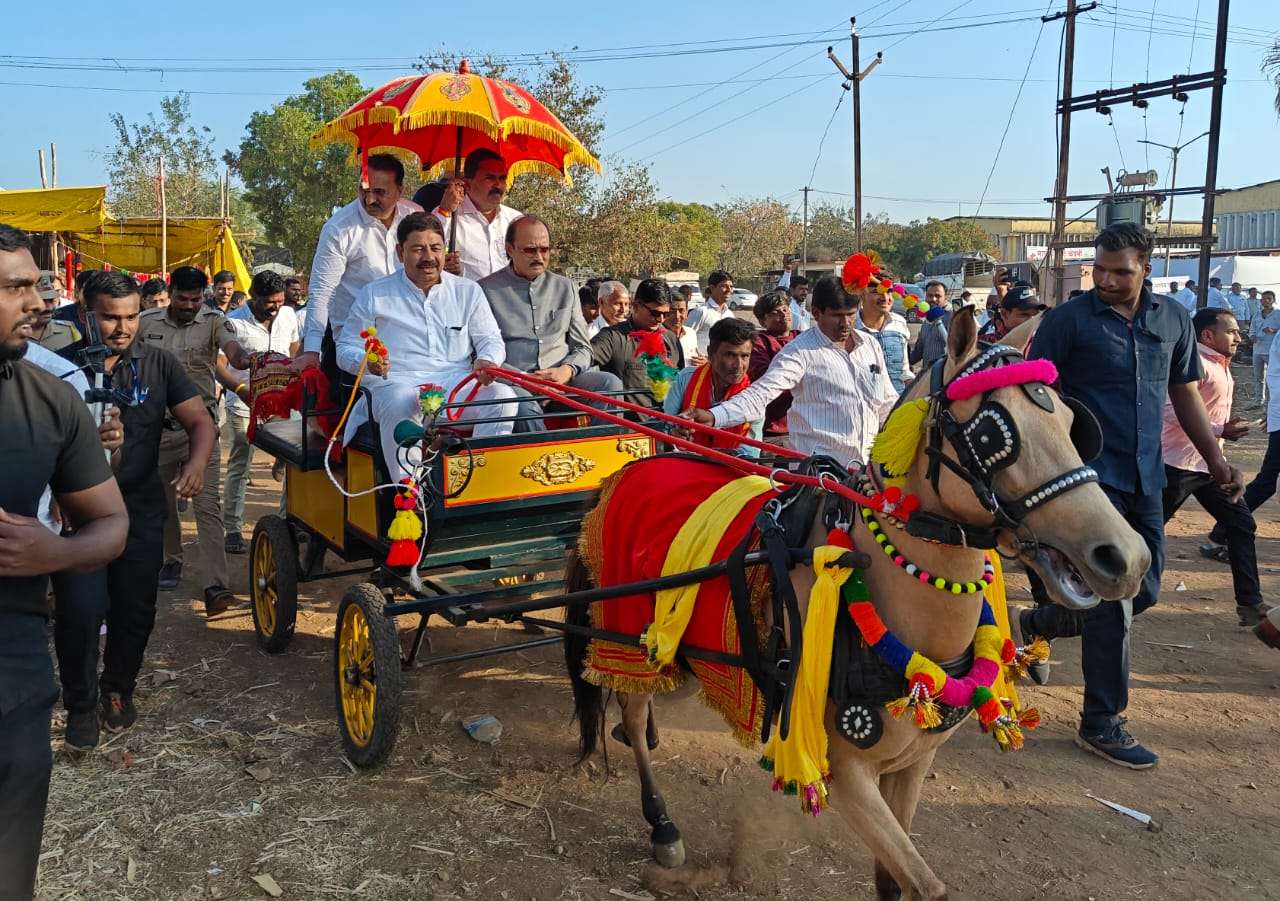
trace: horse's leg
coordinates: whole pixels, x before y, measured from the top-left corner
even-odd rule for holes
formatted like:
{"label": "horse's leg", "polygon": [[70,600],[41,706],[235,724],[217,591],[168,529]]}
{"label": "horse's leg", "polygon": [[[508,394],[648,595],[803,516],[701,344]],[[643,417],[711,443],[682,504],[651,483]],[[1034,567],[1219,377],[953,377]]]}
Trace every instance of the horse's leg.
{"label": "horse's leg", "polygon": [[[833,785],[833,806],[849,826],[867,845],[876,859],[878,871],[881,863],[897,886],[902,886],[907,898],[920,898],[936,901],[947,898],[946,888],[926,864],[881,794],[877,780],[861,767],[850,766],[841,768],[837,787]],[[877,877],[877,889],[881,892],[881,880]]]}
{"label": "horse's leg", "polygon": [[641,787],[642,813],[651,827],[651,847],[654,858],[660,865],[670,868],[681,866],[685,860],[685,853],[679,830],[667,815],[665,802],[657,786],[651,764],[646,733],[652,720],[652,695],[620,695],[623,727],[636,760]]}
{"label": "horse's leg", "polygon": [[[931,750],[918,761],[905,769],[883,775],[880,780],[880,792],[904,832],[910,834],[913,817],[918,804],[923,781],[936,753]],[[893,901],[901,896],[901,888],[878,858],[875,864],[875,883],[879,901]]]}

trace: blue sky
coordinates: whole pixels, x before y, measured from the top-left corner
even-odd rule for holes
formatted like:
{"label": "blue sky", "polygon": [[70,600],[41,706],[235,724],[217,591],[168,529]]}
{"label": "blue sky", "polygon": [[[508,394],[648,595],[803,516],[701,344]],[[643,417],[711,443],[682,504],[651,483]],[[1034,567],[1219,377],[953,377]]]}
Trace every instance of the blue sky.
{"label": "blue sky", "polygon": [[[373,87],[398,73],[359,68],[386,64],[407,72],[415,55],[443,47],[480,54],[651,46],[630,58],[582,63],[579,75],[606,90],[604,153],[648,162],[664,197],[713,203],[734,196],[773,195],[798,208],[803,184],[822,191],[810,201],[851,202],[851,126],[847,99],[831,119],[841,88],[825,53],[827,39],[848,60],[848,15],[859,15],[865,61],[884,48],[885,61],[864,83],[864,207],[900,220],[975,212],[1024,71],[1029,75],[982,207],[982,214],[1044,215],[1053,179],[1055,78],[1061,23],[1039,24],[1045,6],[1020,0],[868,0],[849,6],[799,0],[783,4],[756,0],[543,5],[495,2],[449,13],[397,0],[367,5],[226,0],[195,14],[173,4],[68,2],[55,15],[37,3],[8,9],[0,50],[0,93],[7,109],[0,150],[0,188],[38,187],[36,147],[57,142],[60,185],[103,183],[103,151],[111,142],[110,111],[141,119],[166,91],[191,90],[195,120],[212,128],[219,149],[237,146],[249,114],[295,92],[309,74],[345,65]],[[1075,93],[1211,69],[1213,0],[1124,0],[1105,4],[1080,23]],[[1280,177],[1280,127],[1272,105],[1273,91],[1258,68],[1268,31],[1280,29],[1272,0],[1234,0],[1219,185],[1238,186]],[[1142,137],[1172,145],[1180,132],[1175,101],[1153,100],[1145,118],[1133,107],[1115,106],[1114,129],[1096,112],[1077,114],[1073,128],[1072,193],[1106,190],[1100,167],[1168,170],[1168,153],[1136,143]],[[285,72],[140,72],[13,67],[7,53],[52,56],[54,65],[137,66],[164,56],[166,67],[299,69]],[[1192,93],[1180,135],[1184,141],[1208,128],[1209,91]],[[1182,153],[1179,184],[1202,183],[1205,140]],[[686,52],[698,40],[755,45],[754,49],[722,53]],[[1177,209],[1198,218],[1199,198],[1183,198]],[[928,30],[993,20],[1016,20],[990,27]]]}

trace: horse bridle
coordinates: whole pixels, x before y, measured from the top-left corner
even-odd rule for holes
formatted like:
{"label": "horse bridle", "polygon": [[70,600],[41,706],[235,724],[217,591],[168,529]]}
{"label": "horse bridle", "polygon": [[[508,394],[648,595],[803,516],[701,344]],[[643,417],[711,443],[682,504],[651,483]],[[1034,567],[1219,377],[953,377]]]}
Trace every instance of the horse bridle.
{"label": "horse bridle", "polygon": [[[1004,498],[994,485],[995,474],[1017,461],[1022,446],[1017,426],[1005,406],[990,398],[994,390],[982,394],[977,411],[965,421],[956,419],[946,389],[951,382],[981,371],[1023,361],[1023,355],[1014,348],[997,344],[986,348],[947,382],[944,376],[947,357],[938,360],[930,370],[929,414],[926,420],[927,479],[938,494],[939,482],[943,466],[968,485],[983,508],[992,516],[992,525],[973,525],[922,510],[915,511],[906,523],[907,532],[916,537],[948,544],[993,549],[1002,530],[1020,531],[1028,514],[1062,493],[1098,480],[1097,472],[1088,464],[1101,452],[1102,436],[1098,422],[1089,409],[1073,398],[1056,395],[1075,414],[1070,437],[1084,464],[1048,480],[1017,498]],[[1053,413],[1055,392],[1041,382],[1028,382],[1018,385],[1032,403],[1047,412]],[[944,440],[953,448],[954,460],[943,451]]]}

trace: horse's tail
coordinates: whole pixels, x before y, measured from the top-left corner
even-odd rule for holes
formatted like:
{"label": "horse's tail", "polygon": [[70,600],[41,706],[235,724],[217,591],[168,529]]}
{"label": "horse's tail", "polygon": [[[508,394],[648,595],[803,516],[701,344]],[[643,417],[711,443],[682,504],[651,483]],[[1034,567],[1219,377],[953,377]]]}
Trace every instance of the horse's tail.
{"label": "horse's tail", "polygon": [[[587,650],[590,639],[585,635],[569,632],[564,643],[566,664],[573,691],[576,718],[580,728],[579,763],[589,757],[598,747],[604,723],[603,691],[600,687],[589,682],[583,677]],[[567,555],[565,587],[568,594],[593,587],[590,575],[577,551],[572,551]],[[572,626],[590,627],[590,602],[569,603],[566,607],[566,622]]]}

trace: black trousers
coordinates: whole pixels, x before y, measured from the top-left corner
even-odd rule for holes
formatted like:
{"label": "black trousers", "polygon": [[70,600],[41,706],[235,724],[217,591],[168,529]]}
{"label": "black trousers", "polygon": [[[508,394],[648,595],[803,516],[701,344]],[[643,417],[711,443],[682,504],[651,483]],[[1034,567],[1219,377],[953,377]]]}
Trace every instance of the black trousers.
{"label": "black trousers", "polygon": [[[1048,602],[1032,610],[1030,627],[1033,633],[1051,639],[1080,636],[1084,695],[1080,728],[1087,732],[1099,731],[1117,720],[1128,704],[1130,632],[1132,618],[1156,604],[1165,559],[1162,503],[1158,497],[1119,491],[1102,484],[1104,493],[1130,526],[1143,538],[1151,555],[1151,565],[1135,599],[1123,602],[1103,602],[1088,611],[1072,612]],[[1036,602],[1047,601],[1041,587]],[[1032,585],[1035,596],[1038,580]]]}
{"label": "black trousers", "polygon": [[51,713],[58,694],[47,649],[47,623],[41,616],[5,617],[5,635],[0,636],[0,715],[0,899],[29,901],[34,891],[52,764],[50,741]]}
{"label": "black trousers", "polygon": [[60,572],[52,576],[56,613],[54,627],[55,645],[64,706],[70,712],[90,711],[96,707],[98,699],[98,651],[101,626],[105,619],[108,605],[107,569],[101,569],[88,572]]}
{"label": "black trousers", "polygon": [[1205,473],[1179,469],[1165,465],[1166,483],[1162,499],[1164,520],[1168,521],[1189,497],[1194,497],[1216,522],[1215,531],[1222,528],[1226,541],[1237,605],[1254,606],[1261,604],[1262,598],[1258,574],[1255,542],[1256,524],[1250,508],[1245,500],[1232,501],[1228,492],[1215,483],[1212,477]]}
{"label": "black trousers", "polygon": [[[1260,470],[1245,490],[1243,500],[1245,505],[1250,512],[1255,511],[1276,493],[1277,481],[1280,477],[1280,431],[1271,431],[1268,436],[1268,445]],[[1210,535],[1211,540],[1218,544],[1228,544],[1228,531],[1220,521],[1213,529]]]}
{"label": "black trousers", "polygon": [[[143,662],[144,652],[155,623],[158,574],[163,561],[163,528],[148,528],[140,534],[131,531],[124,553],[106,568],[108,603],[106,618],[107,634],[103,655],[103,668],[100,683],[102,693],[115,692],[128,696],[132,694]],[[95,666],[97,642],[93,646]]]}

